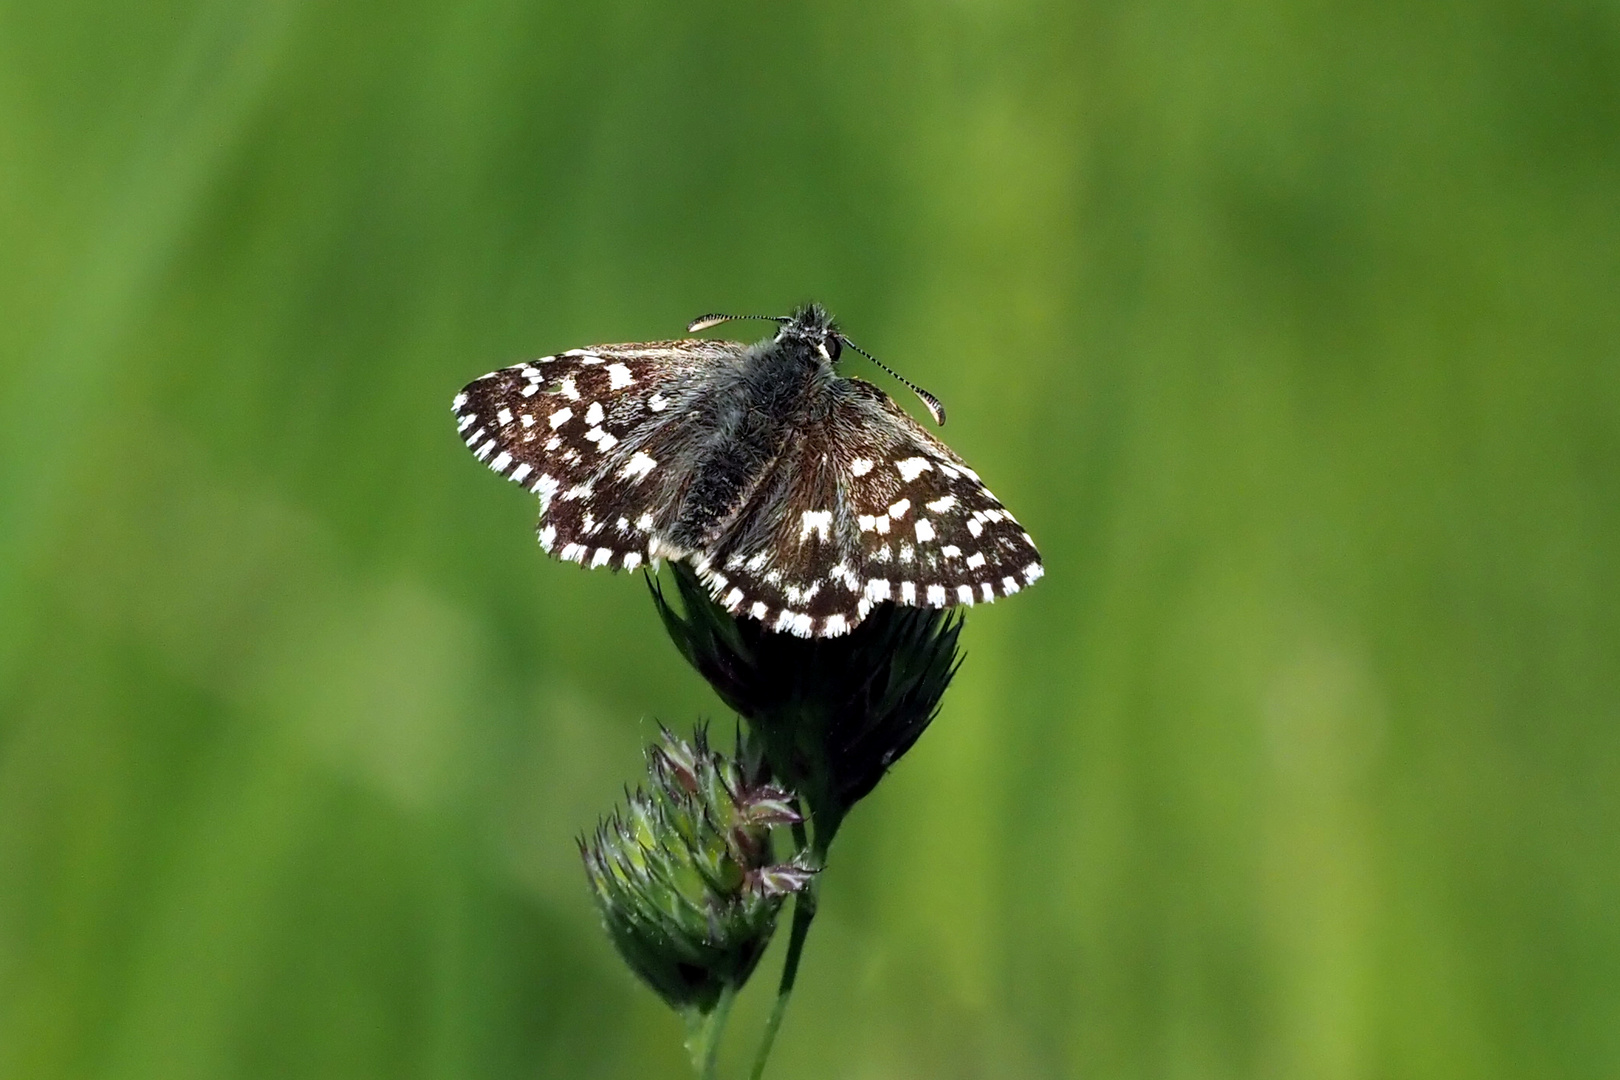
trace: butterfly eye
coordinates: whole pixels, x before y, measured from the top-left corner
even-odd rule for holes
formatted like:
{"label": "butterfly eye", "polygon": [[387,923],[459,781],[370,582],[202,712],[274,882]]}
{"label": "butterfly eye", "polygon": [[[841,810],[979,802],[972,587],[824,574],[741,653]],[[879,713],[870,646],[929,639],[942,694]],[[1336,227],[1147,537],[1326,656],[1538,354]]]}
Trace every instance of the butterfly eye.
{"label": "butterfly eye", "polygon": [[835,334],[831,334],[824,339],[823,348],[830,362],[836,362],[841,355],[842,342],[839,336]]}

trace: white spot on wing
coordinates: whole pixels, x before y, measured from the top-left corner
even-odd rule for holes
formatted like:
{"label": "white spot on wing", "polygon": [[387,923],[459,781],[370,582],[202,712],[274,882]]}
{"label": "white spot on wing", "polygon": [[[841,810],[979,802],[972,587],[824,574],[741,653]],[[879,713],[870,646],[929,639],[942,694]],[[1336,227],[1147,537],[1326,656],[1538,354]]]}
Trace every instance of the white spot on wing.
{"label": "white spot on wing", "polygon": [[928,542],[935,539],[935,532],[930,521],[925,518],[919,518],[915,523],[914,527],[917,540],[920,543]]}
{"label": "white spot on wing", "polygon": [[589,406],[585,415],[585,422],[593,426],[600,425],[605,417],[605,413],[600,403],[592,401]]}
{"label": "white spot on wing", "polygon": [[609,376],[611,389],[617,390],[630,385],[634,381],[628,368],[623,363],[614,363],[608,365],[605,369]]}
{"label": "white spot on wing", "polygon": [[532,471],[532,466],[527,462],[518,464],[516,468],[512,471],[509,478],[515,482],[522,483]]}
{"label": "white spot on wing", "polygon": [[965,585],[958,586],[957,593],[959,601],[964,604],[971,606],[974,602],[974,598],[971,586]]}
{"label": "white spot on wing", "polygon": [[564,378],[561,383],[559,390],[568,400],[575,401],[579,401],[581,396],[576,386],[574,378],[571,375]]}
{"label": "white spot on wing", "polygon": [[885,579],[871,579],[866,582],[864,596],[874,602],[889,600],[891,593],[891,583]]}
{"label": "white spot on wing", "polygon": [[755,602],[750,609],[750,614],[756,619],[763,620],[768,613],[768,606],[763,602]]}
{"label": "white spot on wing", "polygon": [[928,459],[921,457],[913,457],[896,462],[896,467],[904,481],[909,483],[913,481],[924,472],[932,469],[932,465]]}
{"label": "white spot on wing", "polygon": [[908,499],[904,498],[889,506],[888,510],[890,516],[896,519],[902,518],[909,510],[911,505]]}
{"label": "white spot on wing", "polygon": [[874,468],[874,462],[868,459],[862,458],[857,458],[852,461],[850,465],[850,474],[856,477],[864,476]]}
{"label": "white spot on wing", "polygon": [[509,408],[503,407],[497,412],[497,421],[499,425],[503,427],[509,425],[513,419],[513,415]]}
{"label": "white spot on wing", "polygon": [[650,473],[656,466],[657,461],[643,452],[638,450],[634,453],[629,461],[619,471],[620,477],[635,480],[640,480]]}
{"label": "white spot on wing", "polygon": [[513,460],[509,452],[502,451],[489,463],[489,467],[494,471],[498,473],[504,473],[511,464]]}
{"label": "white spot on wing", "polygon": [[625,570],[633,570],[637,568],[642,561],[642,555],[638,552],[632,552],[625,554],[622,560]]}
{"label": "white spot on wing", "polygon": [[669,400],[663,396],[660,392],[656,392],[649,397],[647,404],[649,408],[655,412],[660,412],[665,410],[670,404]]}
{"label": "white spot on wing", "polygon": [[937,607],[943,607],[946,603],[946,592],[942,585],[935,584],[927,586],[927,600],[930,605]]}
{"label": "white spot on wing", "polygon": [[840,636],[848,632],[848,626],[846,617],[840,613],[826,617],[823,632],[826,636]]}
{"label": "white spot on wing", "polygon": [[976,569],[985,564],[986,559],[982,552],[975,552],[966,559],[966,566],[970,569]]}
{"label": "white spot on wing", "polygon": [[824,542],[829,539],[831,521],[832,515],[830,510],[806,510],[801,513],[801,527],[799,538],[801,543],[809,537],[812,532],[816,534],[819,541]]}
{"label": "white spot on wing", "polygon": [[917,598],[916,587],[915,583],[908,581],[900,583],[900,593],[901,601],[906,604],[915,604]]}
{"label": "white spot on wing", "polygon": [[548,423],[553,430],[558,429],[572,418],[573,414],[572,409],[565,407],[550,414],[548,418]]}
{"label": "white spot on wing", "polygon": [[599,547],[596,551],[592,559],[591,568],[596,568],[605,565],[611,560],[613,553],[610,549],[603,547]]}
{"label": "white spot on wing", "polygon": [[956,497],[948,494],[926,504],[928,509],[937,513],[944,513],[953,508],[956,504]]}

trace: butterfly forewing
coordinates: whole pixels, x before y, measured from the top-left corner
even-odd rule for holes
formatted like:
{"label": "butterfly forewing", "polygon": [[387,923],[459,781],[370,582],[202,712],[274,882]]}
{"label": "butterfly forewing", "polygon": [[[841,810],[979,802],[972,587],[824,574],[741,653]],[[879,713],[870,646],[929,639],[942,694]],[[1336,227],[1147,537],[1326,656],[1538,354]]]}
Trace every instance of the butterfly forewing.
{"label": "butterfly forewing", "polygon": [[494,471],[527,488],[541,499],[539,538],[544,550],[585,565],[634,568],[661,554],[657,540],[667,529],[693,464],[682,451],[706,374],[733,361],[740,347],[727,342],[699,340],[604,346],[562,354],[492,372],[466,386],[453,402],[459,430],[471,451]]}

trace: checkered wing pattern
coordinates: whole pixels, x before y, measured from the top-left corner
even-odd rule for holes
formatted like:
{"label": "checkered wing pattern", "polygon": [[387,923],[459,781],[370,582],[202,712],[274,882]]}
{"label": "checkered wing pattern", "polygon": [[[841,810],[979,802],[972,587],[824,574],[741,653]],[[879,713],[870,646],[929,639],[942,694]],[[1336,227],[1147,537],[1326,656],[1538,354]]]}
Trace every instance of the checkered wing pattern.
{"label": "checkered wing pattern", "polygon": [[469,384],[452,402],[460,434],[470,449],[495,472],[529,489],[541,499],[538,537],[544,550],[587,567],[636,568],[652,558],[685,554],[677,550],[661,550],[658,538],[667,532],[693,465],[681,448],[690,443],[705,380],[737,359],[743,347],[723,340],[694,339],[575,350],[492,372]]}
{"label": "checkered wing pattern", "polygon": [[854,628],[878,602],[938,607],[989,602],[1020,590],[1043,575],[1041,559],[1029,535],[970,468],[873,385],[843,378],[829,388],[808,421],[792,432],[773,466],[696,562],[701,575],[721,605],[776,629],[805,636],[835,636]]}

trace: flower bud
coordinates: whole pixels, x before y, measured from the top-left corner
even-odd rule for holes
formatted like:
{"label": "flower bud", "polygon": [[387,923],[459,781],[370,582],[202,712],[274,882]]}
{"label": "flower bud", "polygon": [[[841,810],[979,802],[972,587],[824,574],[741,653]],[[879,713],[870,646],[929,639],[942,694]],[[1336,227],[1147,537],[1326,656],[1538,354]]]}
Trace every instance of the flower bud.
{"label": "flower bud", "polygon": [[725,987],[741,987],[768,946],[783,897],[805,888],[814,872],[800,862],[775,863],[770,831],[773,826],[799,823],[794,794],[749,775],[740,761],[711,750],[701,728],[689,744],[667,731],[647,752],[649,785],[631,794],[625,807],[600,823],[593,836],[579,840],[585,869],[610,937],[628,965],[674,1009],[708,1013]]}

